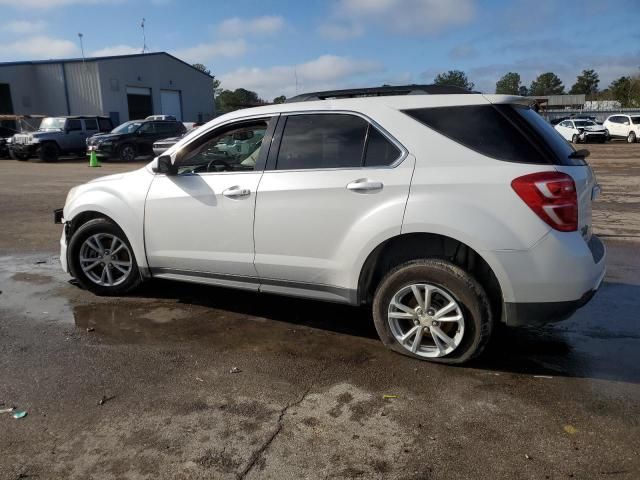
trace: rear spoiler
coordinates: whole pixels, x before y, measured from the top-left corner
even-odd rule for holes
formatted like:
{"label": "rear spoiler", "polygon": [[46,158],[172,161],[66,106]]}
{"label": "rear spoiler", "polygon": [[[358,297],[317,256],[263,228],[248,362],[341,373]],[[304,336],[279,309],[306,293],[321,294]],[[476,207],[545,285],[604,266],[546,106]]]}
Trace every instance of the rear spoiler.
{"label": "rear spoiler", "polygon": [[511,95],[483,95],[484,98],[489,102],[493,104],[518,104],[526,106],[530,106],[535,103],[535,100],[527,97]]}

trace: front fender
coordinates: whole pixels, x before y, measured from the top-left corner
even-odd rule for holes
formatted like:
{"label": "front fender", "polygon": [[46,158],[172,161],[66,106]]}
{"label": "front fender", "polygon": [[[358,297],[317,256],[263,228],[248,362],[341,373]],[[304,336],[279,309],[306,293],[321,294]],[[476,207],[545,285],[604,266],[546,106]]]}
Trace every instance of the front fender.
{"label": "front fender", "polygon": [[144,246],[144,206],[147,193],[154,176],[144,168],[121,176],[115,179],[100,179],[80,186],[70,193],[63,211],[65,221],[71,221],[79,215],[88,212],[95,212],[110,218],[122,229],[129,241],[139,267],[148,268]]}

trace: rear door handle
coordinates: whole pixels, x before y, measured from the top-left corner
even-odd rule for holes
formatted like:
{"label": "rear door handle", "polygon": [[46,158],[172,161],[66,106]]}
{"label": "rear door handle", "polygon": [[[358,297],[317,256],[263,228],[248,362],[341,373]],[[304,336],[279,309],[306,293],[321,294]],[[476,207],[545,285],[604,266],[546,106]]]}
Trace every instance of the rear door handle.
{"label": "rear door handle", "polygon": [[346,185],[347,190],[366,192],[367,191],[373,191],[380,190],[384,187],[382,182],[367,180],[369,179],[358,179]]}
{"label": "rear door handle", "polygon": [[250,195],[251,191],[248,189],[244,189],[239,187],[239,186],[235,186],[227,189],[222,192],[223,195],[230,198],[235,198],[244,197]]}

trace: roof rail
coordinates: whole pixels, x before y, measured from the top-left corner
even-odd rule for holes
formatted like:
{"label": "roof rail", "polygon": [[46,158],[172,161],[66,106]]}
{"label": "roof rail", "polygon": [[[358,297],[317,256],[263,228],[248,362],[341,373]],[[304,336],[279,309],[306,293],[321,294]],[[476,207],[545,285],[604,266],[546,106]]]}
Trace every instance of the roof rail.
{"label": "roof rail", "polygon": [[313,92],[301,94],[286,100],[286,103],[331,99],[348,98],[378,96],[407,95],[420,95],[459,94],[466,94],[477,93],[462,87],[446,85],[431,85],[411,85],[387,86],[368,88],[347,89],[339,90]]}

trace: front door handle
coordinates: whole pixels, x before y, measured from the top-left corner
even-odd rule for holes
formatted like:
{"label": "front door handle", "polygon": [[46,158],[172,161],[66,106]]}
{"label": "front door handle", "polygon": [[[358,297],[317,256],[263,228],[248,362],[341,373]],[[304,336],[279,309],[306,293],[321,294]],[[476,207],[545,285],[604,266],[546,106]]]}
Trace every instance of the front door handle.
{"label": "front door handle", "polygon": [[359,179],[347,184],[346,188],[349,190],[364,192],[380,190],[384,187],[382,182],[367,180],[369,179]]}
{"label": "front door handle", "polygon": [[239,187],[239,186],[235,186],[227,189],[222,192],[223,195],[230,198],[235,198],[244,197],[250,195],[251,191],[248,189],[244,189]]}

